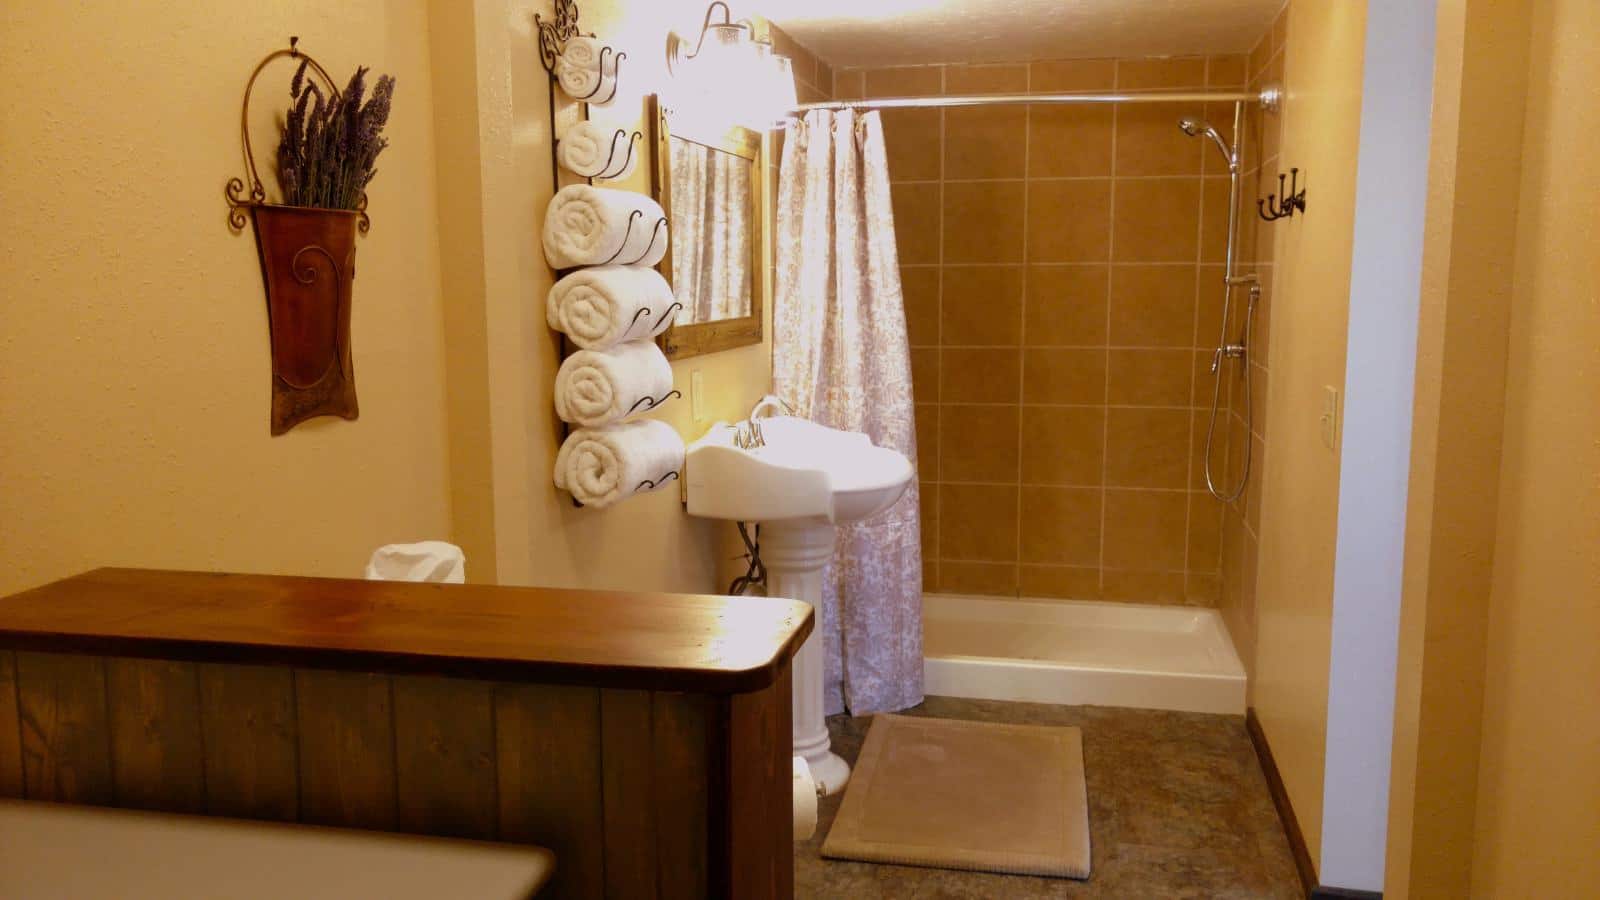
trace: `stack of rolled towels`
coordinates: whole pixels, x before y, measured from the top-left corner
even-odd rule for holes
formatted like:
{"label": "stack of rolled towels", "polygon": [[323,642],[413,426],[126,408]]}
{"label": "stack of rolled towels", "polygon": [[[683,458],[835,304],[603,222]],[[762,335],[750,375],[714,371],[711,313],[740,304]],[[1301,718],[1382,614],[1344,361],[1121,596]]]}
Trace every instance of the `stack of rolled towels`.
{"label": "stack of rolled towels", "polygon": [[[646,219],[646,227],[634,226],[633,233],[646,233],[664,218],[651,198],[629,192],[575,184],[561,190],[551,202],[545,221],[544,246],[549,263],[560,270],[580,266],[557,280],[546,300],[546,322],[580,348],[564,360],[556,376],[554,403],[560,419],[575,426],[558,452],[553,481],[585,506],[599,508],[670,483],[681,472],[686,448],[674,428],[660,421],[634,418],[653,409],[673,390],[673,371],[653,339],[670,325],[676,305],[667,280],[652,268],[666,250],[666,226],[655,230],[652,249],[628,236],[627,218]],[[610,260],[618,256],[635,262],[623,265]]]}
{"label": "stack of rolled towels", "polygon": [[598,106],[608,105],[616,94],[616,80],[618,72],[618,58],[615,52],[593,37],[579,35],[569,39],[559,54],[554,71],[561,89],[572,98]]}

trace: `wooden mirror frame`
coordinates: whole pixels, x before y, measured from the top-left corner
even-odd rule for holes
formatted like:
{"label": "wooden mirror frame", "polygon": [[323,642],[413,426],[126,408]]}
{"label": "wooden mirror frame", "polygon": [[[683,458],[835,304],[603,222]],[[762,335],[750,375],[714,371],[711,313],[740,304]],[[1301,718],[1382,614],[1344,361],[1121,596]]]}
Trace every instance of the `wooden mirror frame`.
{"label": "wooden mirror frame", "polygon": [[[710,322],[672,325],[656,339],[668,359],[679,359],[761,343],[763,339],[763,318],[766,301],[765,235],[767,214],[765,209],[766,175],[761,133],[735,125],[714,142],[679,134],[681,139],[749,160],[752,170],[751,201],[751,312],[747,316]],[[651,123],[654,160],[651,177],[652,192],[662,208],[671,216],[671,152],[667,110],[653,94],[649,99],[647,115]],[[672,284],[672,253],[671,247],[656,268]]]}

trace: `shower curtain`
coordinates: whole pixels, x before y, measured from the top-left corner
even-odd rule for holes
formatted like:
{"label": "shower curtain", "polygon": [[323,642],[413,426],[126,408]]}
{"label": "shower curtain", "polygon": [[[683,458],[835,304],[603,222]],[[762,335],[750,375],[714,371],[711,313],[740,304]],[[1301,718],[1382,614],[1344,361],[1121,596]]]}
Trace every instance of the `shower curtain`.
{"label": "shower curtain", "polygon": [[[833,428],[863,432],[876,444],[900,451],[916,463],[915,431],[908,345],[881,120],[877,112],[815,110],[788,130],[781,160],[776,233],[776,301],[774,309],[774,379],[776,392],[800,415]],[[825,576],[823,605],[817,612],[826,660],[824,690],[827,713],[849,710],[858,715],[911,707],[923,699],[920,533],[918,487],[915,477],[902,499],[878,517],[840,528],[834,560]]]}

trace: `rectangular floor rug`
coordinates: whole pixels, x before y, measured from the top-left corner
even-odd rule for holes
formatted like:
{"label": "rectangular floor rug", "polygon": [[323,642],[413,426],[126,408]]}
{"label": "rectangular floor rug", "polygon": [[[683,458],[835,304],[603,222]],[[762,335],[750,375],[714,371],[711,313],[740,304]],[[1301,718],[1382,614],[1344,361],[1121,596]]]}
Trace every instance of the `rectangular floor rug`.
{"label": "rectangular floor rug", "polygon": [[1078,728],[1002,724],[879,714],[874,717],[838,813],[821,850],[823,857],[942,868],[1076,878],[1090,876],[1090,845],[1081,733]]}

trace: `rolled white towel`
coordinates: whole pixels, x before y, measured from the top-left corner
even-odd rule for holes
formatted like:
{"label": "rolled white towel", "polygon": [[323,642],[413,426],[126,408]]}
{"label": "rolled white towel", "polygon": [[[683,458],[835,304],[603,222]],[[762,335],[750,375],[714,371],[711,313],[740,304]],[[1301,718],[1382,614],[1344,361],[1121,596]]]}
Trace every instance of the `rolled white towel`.
{"label": "rolled white towel", "polygon": [[558,60],[555,71],[559,85],[566,94],[573,99],[601,107],[609,106],[617,92],[616,88],[617,68],[614,55],[608,53],[604,66],[585,67],[571,64],[564,59]]}
{"label": "rolled white towel", "polygon": [[547,260],[554,268],[609,264],[653,266],[660,262],[667,249],[669,231],[662,208],[651,198],[636,192],[578,184],[568,186],[555,193],[547,208],[543,229],[543,244]]}
{"label": "rolled white towel", "polygon": [[563,421],[587,427],[596,427],[620,420],[633,413],[647,410],[654,405],[643,402],[645,398],[659,399],[672,390],[673,377],[670,365],[662,351],[651,341],[641,340],[621,344],[609,350],[581,350],[568,357],[558,370],[554,387],[554,402],[558,414]]}
{"label": "rolled white towel", "polygon": [[572,126],[556,145],[557,158],[562,167],[582,177],[604,177],[608,179],[626,178],[635,168],[637,154],[633,139],[626,130],[602,126],[593,122],[585,121]]}
{"label": "rolled white towel", "polygon": [[[576,68],[598,70],[601,64],[601,55],[605,45],[600,39],[590,36],[576,35],[566,41],[559,54],[560,60]],[[609,65],[612,53],[606,52],[606,61]]]}
{"label": "rolled white towel", "polygon": [[660,420],[643,419],[597,429],[580,429],[570,434],[559,450],[554,473],[554,484],[588,507],[602,508],[634,494],[656,489],[674,481],[669,472],[681,475],[685,452],[684,443],[673,428]]}
{"label": "rolled white towel", "polygon": [[557,281],[547,296],[547,322],[550,328],[565,333],[583,350],[606,350],[624,342],[651,338],[668,328],[674,316],[669,310],[675,301],[671,286],[658,271],[644,267],[611,265],[578,269]]}

